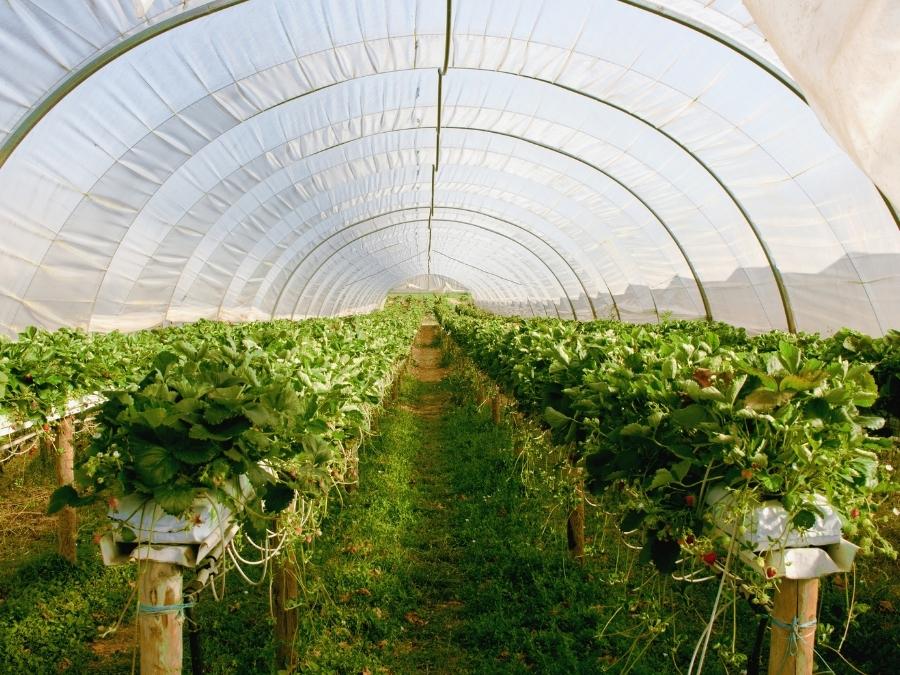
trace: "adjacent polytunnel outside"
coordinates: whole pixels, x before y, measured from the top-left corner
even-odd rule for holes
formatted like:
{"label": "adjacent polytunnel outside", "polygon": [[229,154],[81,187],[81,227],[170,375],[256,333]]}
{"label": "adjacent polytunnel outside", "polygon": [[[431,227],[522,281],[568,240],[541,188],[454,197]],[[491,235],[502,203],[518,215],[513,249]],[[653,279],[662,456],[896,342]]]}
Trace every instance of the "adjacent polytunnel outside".
{"label": "adjacent polytunnel outside", "polygon": [[877,335],[900,323],[900,236],[886,185],[881,192],[823,127],[804,95],[741,3],[564,0],[416,2],[233,0],[202,2],[47,3],[30,0],[0,6],[0,232],[3,236],[0,325],[10,335],[30,324],[128,330],[204,317],[230,320],[356,313],[379,307],[388,291],[421,274],[447,277],[470,291],[478,304],[501,313],[655,322],[666,316],[718,319],[760,331],[772,328],[829,332],[846,325]]}

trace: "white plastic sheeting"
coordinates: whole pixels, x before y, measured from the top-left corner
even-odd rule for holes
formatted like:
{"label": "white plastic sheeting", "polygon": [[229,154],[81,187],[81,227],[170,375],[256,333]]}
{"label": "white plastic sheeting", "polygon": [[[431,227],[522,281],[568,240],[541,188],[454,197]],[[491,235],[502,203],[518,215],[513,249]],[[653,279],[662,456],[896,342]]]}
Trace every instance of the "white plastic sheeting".
{"label": "white plastic sheeting", "polygon": [[454,0],[451,5],[423,0],[238,0],[203,3],[140,0],[102,3],[13,0],[0,6],[0,141],[8,150],[0,171],[0,327],[10,333],[30,324],[125,330],[204,317],[233,320],[359,312],[379,306],[388,290],[419,274],[443,275],[467,287],[481,305],[500,312],[655,321],[661,316],[712,317],[760,330],[789,327],[828,332],[846,324],[877,335],[900,324],[900,232],[870,180],[826,133],[739,1]]}
{"label": "white plastic sheeting", "polygon": [[801,83],[806,96],[830,132],[875,182],[895,206],[900,204],[900,133],[897,128],[900,117],[900,3],[895,0],[844,0],[840,2],[824,2],[820,0],[747,0],[748,7],[762,24],[777,50],[791,66],[791,71]]}

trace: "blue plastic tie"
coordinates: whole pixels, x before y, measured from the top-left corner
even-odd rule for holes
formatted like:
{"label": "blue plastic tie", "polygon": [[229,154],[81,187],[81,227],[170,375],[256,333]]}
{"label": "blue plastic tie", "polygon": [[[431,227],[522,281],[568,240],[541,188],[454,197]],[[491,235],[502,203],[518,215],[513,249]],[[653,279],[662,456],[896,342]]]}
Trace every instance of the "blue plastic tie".
{"label": "blue plastic tie", "polygon": [[195,603],[191,602],[168,605],[147,605],[139,602],[137,605],[138,614],[163,614],[176,612],[182,614],[185,609],[193,607]]}
{"label": "blue plastic tie", "polygon": [[806,622],[801,623],[796,615],[789,624],[773,616],[771,620],[774,625],[789,632],[788,641],[788,655],[793,656],[797,655],[798,646],[799,642],[802,637],[800,631],[807,628],[813,628],[817,623],[816,617]]}

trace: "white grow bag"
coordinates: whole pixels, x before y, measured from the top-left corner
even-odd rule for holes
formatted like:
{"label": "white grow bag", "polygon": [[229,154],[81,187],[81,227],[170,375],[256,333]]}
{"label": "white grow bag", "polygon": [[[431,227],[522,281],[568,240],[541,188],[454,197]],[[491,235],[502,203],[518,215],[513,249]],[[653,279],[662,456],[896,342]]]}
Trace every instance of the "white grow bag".
{"label": "white grow bag", "polygon": [[[102,537],[100,543],[101,553],[105,564],[109,566],[140,560],[172,563],[192,569],[209,556],[218,558],[240,528],[232,520],[232,512],[228,507],[209,497],[201,497],[195,500],[186,518],[178,518],[167,513],[153,500],[141,495],[128,495],[120,500],[118,506],[109,510],[108,516],[114,523],[113,530]],[[230,492],[241,491],[245,497],[252,491],[246,476],[240,476],[239,487],[224,488]]]}
{"label": "white grow bag", "polygon": [[[810,579],[837,573],[850,571],[858,547],[843,538],[840,518],[824,496],[815,496],[815,505],[822,512],[816,515],[814,526],[802,531],[790,526],[790,515],[780,502],[772,500],[764,502],[750,513],[744,514],[743,520],[739,525],[730,508],[734,498],[725,488],[718,486],[710,490],[706,500],[712,509],[715,526],[720,531],[746,545],[740,552],[741,559],[764,574],[770,569],[775,570],[775,576],[793,579]],[[761,570],[757,565],[760,555],[765,562]],[[743,531],[737,532],[742,525]]]}

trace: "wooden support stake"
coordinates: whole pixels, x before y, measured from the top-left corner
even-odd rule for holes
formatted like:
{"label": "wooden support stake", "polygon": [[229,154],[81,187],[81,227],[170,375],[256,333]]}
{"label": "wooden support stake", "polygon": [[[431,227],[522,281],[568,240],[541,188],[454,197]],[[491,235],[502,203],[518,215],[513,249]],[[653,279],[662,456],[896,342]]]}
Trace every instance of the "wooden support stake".
{"label": "wooden support stake", "polygon": [[182,569],[177,565],[152,561],[139,561],[138,581],[140,609],[138,615],[138,622],[141,675],[178,675],[182,672],[183,646],[182,638],[184,618],[182,609],[160,612],[144,611],[144,607],[180,606],[183,600]]}
{"label": "wooden support stake", "polygon": [[571,555],[579,562],[583,561],[585,553],[585,506],[583,481],[579,481],[576,490],[576,502],[574,508],[570,511],[567,521],[567,532],[568,548]]}
{"label": "wooden support stake", "polygon": [[349,451],[349,456],[347,466],[347,470],[345,478],[345,490],[349,493],[355,492],[358,488],[359,484],[359,448],[355,444]]}
{"label": "wooden support stake", "polygon": [[[819,584],[819,579],[782,579],[774,598],[774,607],[772,617],[769,666],[768,671],[769,675],[812,675],[814,663],[814,652],[816,629],[816,615]],[[794,623],[796,617],[796,628]]]}
{"label": "wooden support stake", "polygon": [[[65,417],[59,420],[57,427],[55,465],[57,482],[59,486],[68,485],[74,483],[74,449],[73,444],[74,422],[73,417]],[[58,553],[74,565],[77,561],[77,550],[76,546],[77,532],[77,526],[76,513],[74,507],[64,507],[58,514]]]}
{"label": "wooden support stake", "polygon": [[297,666],[296,637],[299,626],[299,611],[296,606],[299,595],[298,590],[298,577],[299,571],[292,551],[278,560],[274,570],[273,589],[273,607],[275,623],[275,634],[277,645],[277,655],[279,668],[292,673]]}

